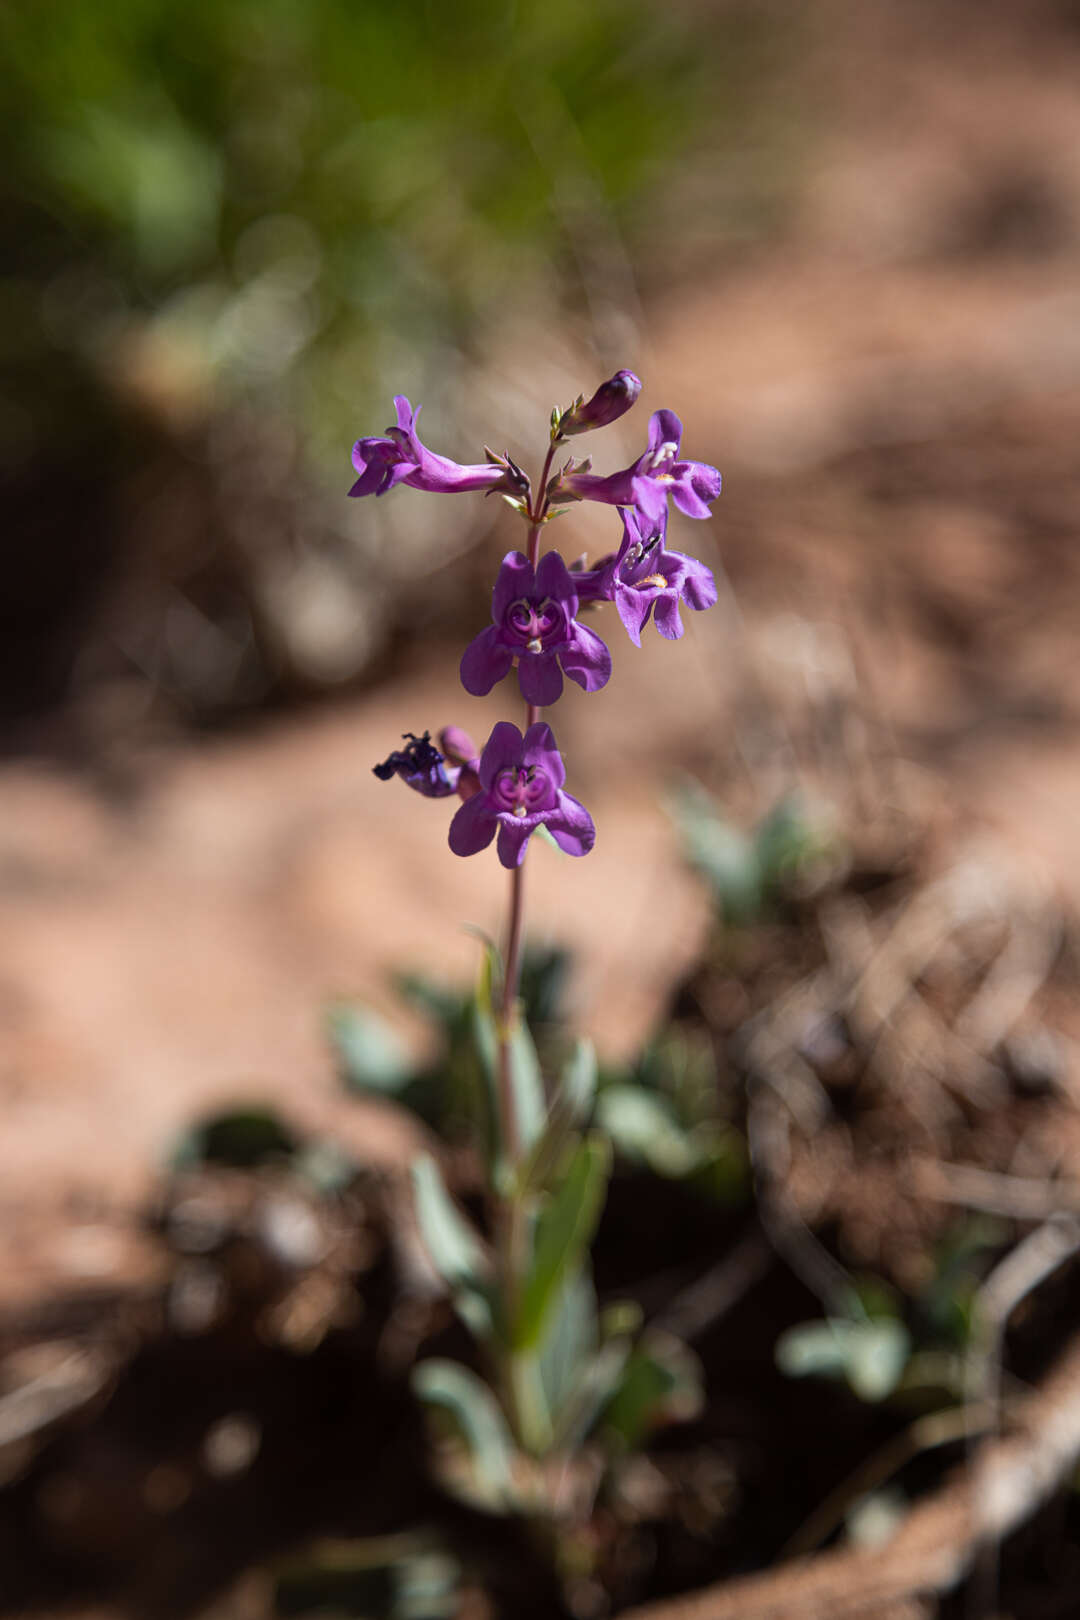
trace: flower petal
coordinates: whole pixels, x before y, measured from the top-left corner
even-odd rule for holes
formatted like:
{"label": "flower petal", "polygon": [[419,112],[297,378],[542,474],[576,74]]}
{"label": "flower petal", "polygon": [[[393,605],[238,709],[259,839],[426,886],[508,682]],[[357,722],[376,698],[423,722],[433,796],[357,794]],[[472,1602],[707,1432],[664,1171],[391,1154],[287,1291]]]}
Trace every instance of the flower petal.
{"label": "flower petal", "polygon": [[563,689],[563,679],[555,652],[545,651],[538,653],[522,652],[519,657],[518,668],[520,690],[527,703],[541,707],[545,707],[558,701]]}
{"label": "flower petal", "polygon": [[665,594],[656,599],[654,605],[654,619],[658,631],[665,639],[674,640],[681,638],[685,631],[678,610],[678,597]]}
{"label": "flower petal", "polygon": [[548,597],[565,604],[571,618],[576,611],[577,607],[576,588],[573,579],[561,555],[555,551],[550,551],[541,558],[536,572],[535,595],[541,601]]}
{"label": "flower petal", "polygon": [[463,686],[472,696],[485,696],[496,683],[508,674],[513,664],[513,652],[500,644],[500,633],[497,626],[491,625],[479,633],[465,650],[460,663],[460,676]]}
{"label": "flower petal", "polygon": [[495,724],[481,755],[478,771],[484,789],[490,792],[498,776],[502,771],[515,768],[520,763],[523,744],[522,734],[512,722],[500,721]]}
{"label": "flower petal", "polygon": [[521,763],[527,767],[539,767],[549,778],[557,789],[561,787],[565,779],[565,767],[550,726],[546,722],[538,721],[528,728],[524,736]]}
{"label": "flower petal", "polygon": [[691,609],[701,611],[715,604],[718,598],[714,576],[708,567],[695,558],[685,557],[686,570],[681,589],[683,599]]}
{"label": "flower petal", "polygon": [[671,493],[674,503],[683,514],[694,519],[708,519],[711,515],[710,508],[698,493],[690,477],[681,476],[676,478],[671,487]]}
{"label": "flower petal", "polygon": [[610,653],[605,643],[594,631],[575,621],[572,627],[570,640],[559,648],[558,654],[564,673],[586,691],[591,692],[601,689],[609,680],[612,666]]}
{"label": "flower petal", "polygon": [[637,463],[630,467],[604,477],[589,473],[568,473],[562,477],[555,493],[555,499],[573,498],[591,500],[613,505],[628,505],[634,501],[633,487],[635,480]]}
{"label": "flower petal", "polygon": [[617,611],[631,641],[638,648],[641,644],[641,632],[648,620],[653,600],[644,598],[640,593],[617,582],[615,589],[615,600]]}
{"label": "flower petal", "polygon": [[414,434],[416,420],[422,407],[418,406],[414,412],[409,401],[406,396],[394,396],[394,403],[396,412],[398,429],[410,435]]}
{"label": "flower petal", "polygon": [[526,826],[512,817],[500,820],[497,849],[500,862],[505,868],[512,869],[521,865],[524,857],[532,826]]}
{"label": "flower petal", "polygon": [[681,442],[683,427],[681,421],[672,410],[662,409],[652,414],[650,420],[648,442],[650,451],[655,451],[665,444],[674,445],[677,450]]}
{"label": "flower petal", "polygon": [[558,846],[570,855],[583,856],[591,850],[595,842],[595,826],[591,817],[583,805],[571,795],[561,792],[558,796],[558,809],[545,821]]}
{"label": "flower petal", "polygon": [[492,616],[495,624],[501,624],[511,606],[516,602],[533,594],[535,582],[533,569],[526,556],[517,550],[506,554],[501,564],[492,593]]}
{"label": "flower petal", "polygon": [[498,822],[497,814],[491,809],[486,793],[478,793],[462,804],[451,820],[448,837],[449,846],[452,852],[463,857],[478,853],[490,844],[495,833]]}
{"label": "flower petal", "polygon": [[668,486],[649,476],[643,475],[635,477],[632,481],[632,503],[638,509],[640,526],[643,532],[655,533],[666,517],[667,497]]}

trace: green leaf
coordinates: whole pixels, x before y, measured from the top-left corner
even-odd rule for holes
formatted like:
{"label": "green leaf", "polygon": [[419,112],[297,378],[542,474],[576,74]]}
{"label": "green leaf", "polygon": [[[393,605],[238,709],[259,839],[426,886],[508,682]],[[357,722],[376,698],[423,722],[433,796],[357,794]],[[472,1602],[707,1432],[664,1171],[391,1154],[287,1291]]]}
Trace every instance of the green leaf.
{"label": "green leaf", "polygon": [[522,1018],[516,1016],[510,1035],[510,1075],[518,1137],[522,1152],[528,1152],[538,1139],[544,1127],[547,1111],[543,1082],[537,1052],[528,1027]]}
{"label": "green leaf", "polygon": [[559,1425],[561,1413],[580,1383],[584,1370],[596,1352],[598,1340],[598,1317],[595,1291],[587,1271],[584,1267],[578,1274],[569,1278],[561,1290],[550,1315],[547,1330],[538,1349],[540,1376],[547,1407],[554,1427]]}
{"label": "green leaf", "polygon": [[897,1320],[885,1318],[854,1326],[854,1332],[850,1334],[847,1373],[848,1381],[855,1394],[865,1401],[874,1402],[882,1400],[892,1393],[903,1374],[910,1351],[910,1338],[904,1325]]}
{"label": "green leaf", "polygon": [[583,1038],[578,1040],[570,1057],[561,1070],[559,1100],[566,1105],[572,1120],[576,1123],[583,1123],[591,1113],[596,1095],[598,1072],[596,1054],[591,1042]]}
{"label": "green leaf", "polygon": [[681,836],[685,857],[708,881],[720,905],[725,922],[745,925],[760,913],[763,897],[760,865],[754,841],[719,815],[709,795],[697,783],[690,783],[680,790],[673,802],[671,813]]}
{"label": "green leaf", "polygon": [[556,1443],[566,1451],[573,1451],[584,1442],[600,1414],[619,1386],[632,1351],[632,1339],[621,1337],[606,1342],[580,1369],[576,1383],[560,1414],[556,1434]]}
{"label": "green leaf", "polygon": [[[543,1130],[547,1109],[538,1057],[529,1030],[523,1019],[515,1011],[508,1034],[510,1055],[510,1079],[518,1140],[522,1152],[526,1153],[533,1147]],[[489,942],[484,954],[475,1000],[474,1027],[478,1051],[488,1083],[494,1118],[498,1119],[499,1018],[494,1002],[498,977],[498,953]]]}
{"label": "green leaf", "polygon": [[867,1402],[880,1401],[892,1393],[902,1376],[910,1351],[910,1339],[904,1324],[892,1318],[858,1321],[836,1318],[803,1323],[788,1329],[777,1342],[775,1356],[779,1369],[790,1377],[821,1376],[846,1380],[855,1394]]}
{"label": "green leaf", "polygon": [[362,1004],[341,1002],[333,1004],[327,1011],[326,1022],[329,1037],[340,1062],[343,1077],[349,1088],[362,1093],[399,1098],[414,1075],[414,1067],[399,1037],[380,1014]]}
{"label": "green leaf", "polygon": [[293,1157],[300,1146],[292,1130],[272,1108],[252,1106],[225,1110],[202,1121],[184,1135],[173,1150],[172,1161],[178,1169],[197,1164],[219,1164],[237,1168],[251,1168]]}
{"label": "green leaf", "polygon": [[504,1511],[513,1504],[513,1469],[514,1447],[506,1422],[491,1390],[468,1368],[452,1361],[434,1358],[420,1362],[414,1369],[411,1380],[414,1393],[427,1404],[440,1407],[450,1413],[466,1449],[468,1464],[465,1493],[480,1505],[495,1511]]}
{"label": "green leaf", "polygon": [[604,1410],[603,1421],[606,1429],[617,1435],[628,1450],[637,1449],[651,1431],[667,1422],[688,1420],[700,1412],[703,1398],[701,1365],[687,1346],[671,1335],[652,1331],[637,1345],[627,1359],[618,1386]]}
{"label": "green leaf", "polygon": [[493,1317],[487,1281],[488,1267],[479,1239],[448,1193],[437,1165],[429,1155],[422,1155],[412,1166],[416,1213],[421,1236],[433,1264],[448,1286],[459,1314],[477,1337],[490,1337],[493,1331]]}
{"label": "green leaf", "polygon": [[514,1341],[523,1348],[538,1343],[558,1293],[573,1277],[592,1238],[603,1204],[611,1161],[610,1143],[597,1132],[577,1142],[558,1186],[536,1219],[532,1258],[522,1295]]}
{"label": "green leaf", "polygon": [[682,1128],[666,1100],[638,1085],[620,1083],[604,1087],[598,1096],[595,1116],[596,1124],[610,1136],[618,1150],[629,1160],[646,1164],[659,1175],[678,1179],[693,1171],[699,1160],[699,1153],[693,1141]]}
{"label": "green leaf", "polygon": [[560,857],[565,856],[566,852],[561,849],[549,829],[545,824],[541,823],[535,829],[535,833],[538,838],[549,847],[557,853]]}

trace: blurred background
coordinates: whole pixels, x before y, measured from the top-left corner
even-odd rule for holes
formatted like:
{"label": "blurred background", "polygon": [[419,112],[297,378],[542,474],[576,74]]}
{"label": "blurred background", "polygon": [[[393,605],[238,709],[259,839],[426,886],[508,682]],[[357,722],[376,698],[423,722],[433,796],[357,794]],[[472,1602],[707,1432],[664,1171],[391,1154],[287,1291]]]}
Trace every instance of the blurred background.
{"label": "blurred background", "polygon": [[[920,874],[985,847],[987,882],[1070,909],[1078,897],[1074,806],[1080,791],[1077,497],[1080,492],[1080,9],[1070,0],[823,0],[822,4],[492,0],[390,7],[363,0],[112,0],[94,7],[59,1],[0,10],[5,163],[0,178],[0,457],[8,516],[0,657],[0,1193],[3,1308],[14,1323],[73,1291],[128,1287],[155,1265],[131,1230],[184,1131],[213,1108],[271,1103],[296,1130],[333,1135],[372,1162],[399,1165],[415,1138],[399,1116],[342,1105],[322,1018],[328,997],[363,996],[416,1052],[430,1036],[388,986],[406,966],[459,983],[476,965],[462,922],[498,929],[504,887],[495,861],[455,862],[445,847],[444,810],[370,775],[403,733],[459,722],[481,738],[516,698],[468,699],[455,678],[460,649],[485,620],[492,569],[521,531],[502,503],[402,491],[350,503],[350,444],[391,422],[395,392],[422,404],[425,443],[467,463],[491,443],[536,473],[551,411],[625,365],[646,383],[638,409],[586,447],[605,471],[638,455],[651,410],[677,410],[688,455],[720,466],[725,490],[709,525],[673,519],[673,542],[715,568],[722,596],[674,648],[649,635],[639,654],[609,625],[616,675],[600,699],[569,691],[558,717],[572,788],[594,811],[599,843],[581,866],[538,851],[533,927],[574,952],[568,1015],[615,1061],[631,1060],[710,937],[717,898],[686,861],[675,826],[688,772],[736,827],[752,825],[794,791],[829,839]],[[567,557],[610,548],[612,514],[575,508],[552,535]]]}

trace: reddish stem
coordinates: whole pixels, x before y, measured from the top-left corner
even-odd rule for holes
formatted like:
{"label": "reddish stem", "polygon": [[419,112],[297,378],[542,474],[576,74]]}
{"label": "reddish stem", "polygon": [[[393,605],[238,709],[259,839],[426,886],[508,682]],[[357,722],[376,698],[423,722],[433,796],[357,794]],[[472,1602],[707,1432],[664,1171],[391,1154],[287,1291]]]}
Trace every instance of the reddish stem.
{"label": "reddish stem", "polygon": [[[520,1156],[520,1134],[512,1090],[510,1032],[519,992],[524,920],[524,862],[511,872],[510,910],[499,1025],[498,1070],[499,1101],[505,1150],[512,1164],[516,1164]],[[535,571],[537,565],[540,533],[548,507],[547,485],[558,441],[553,440],[549,446],[537,491],[529,511],[530,526],[527,543],[528,560]],[[538,721],[541,711],[538,705],[526,704],[526,729]]]}

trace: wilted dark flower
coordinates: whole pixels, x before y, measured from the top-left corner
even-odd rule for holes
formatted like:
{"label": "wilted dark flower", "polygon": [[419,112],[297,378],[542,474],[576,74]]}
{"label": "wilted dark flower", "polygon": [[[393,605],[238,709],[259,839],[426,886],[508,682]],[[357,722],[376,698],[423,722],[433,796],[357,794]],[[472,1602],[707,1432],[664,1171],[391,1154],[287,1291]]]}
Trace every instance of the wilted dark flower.
{"label": "wilted dark flower", "polygon": [[460,764],[447,765],[445,757],[430,741],[430,732],[426,731],[420,738],[411,733],[402,734],[407,746],[403,750],[395,751],[383,762],[372,767],[374,774],[383,781],[398,775],[411,788],[427,797],[439,798],[456,794],[462,769]]}

